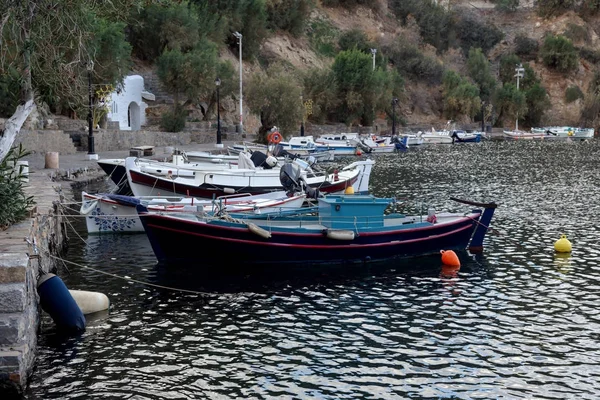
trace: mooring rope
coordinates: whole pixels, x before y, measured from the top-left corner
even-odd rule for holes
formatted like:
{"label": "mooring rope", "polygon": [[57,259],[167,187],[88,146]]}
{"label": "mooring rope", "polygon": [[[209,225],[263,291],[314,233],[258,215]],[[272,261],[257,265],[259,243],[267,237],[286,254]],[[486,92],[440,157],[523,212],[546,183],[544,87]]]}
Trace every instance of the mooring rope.
{"label": "mooring rope", "polygon": [[122,276],[104,271],[84,265],[77,263],[49,254],[49,257],[62,262],[63,264],[67,263],[81,268],[86,269],[105,275],[115,278],[124,280],[148,286],[156,288],[188,293],[209,296],[216,295],[213,293],[205,292],[193,290],[178,288],[155,284],[138,280],[127,276]]}

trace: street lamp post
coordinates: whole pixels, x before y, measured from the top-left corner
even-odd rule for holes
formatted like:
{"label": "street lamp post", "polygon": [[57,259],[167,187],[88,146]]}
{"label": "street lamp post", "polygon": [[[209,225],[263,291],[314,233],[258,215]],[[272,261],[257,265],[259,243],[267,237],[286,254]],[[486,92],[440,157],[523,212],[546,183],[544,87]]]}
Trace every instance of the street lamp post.
{"label": "street lamp post", "polygon": [[[517,92],[519,89],[519,78],[525,77],[524,76],[524,71],[525,71],[522,65],[523,64],[518,64],[516,69],[515,70],[516,73],[515,76],[517,78],[516,82],[516,86]],[[517,112],[515,128],[515,131],[518,131],[518,112]]]}
{"label": "street lamp post", "polygon": [[377,49],[375,48],[371,48],[372,57],[373,71],[375,71],[375,65]]}
{"label": "street lamp post", "polygon": [[242,88],[243,84],[242,77],[242,39],[243,35],[238,32],[234,32],[234,36],[238,39],[239,49],[239,76],[240,84],[239,93],[240,91],[239,97],[240,119],[239,123],[240,129],[240,134],[244,133],[243,132],[243,99]]}
{"label": "street lamp post", "polygon": [[485,101],[482,101],[481,106],[481,128],[482,134],[485,133]]}
{"label": "street lamp post", "polygon": [[93,97],[92,86],[92,74],[94,63],[90,60],[87,65],[88,79],[88,94],[89,98],[88,105],[88,149],[87,160],[98,160],[98,156],[95,152],[95,144],[93,134],[93,127],[92,104]]}
{"label": "street lamp post", "polygon": [[217,77],[215,80],[216,89],[217,101],[217,140],[216,147],[222,148],[223,147],[221,134],[220,111],[220,100],[219,89],[221,82],[220,78]]}
{"label": "street lamp post", "polygon": [[305,128],[304,123],[306,110],[304,106],[303,95],[300,96],[301,101],[302,111],[302,119],[301,123],[300,136],[304,136],[305,132]]}
{"label": "street lamp post", "polygon": [[395,109],[398,102],[398,98],[393,98],[392,103],[392,137],[396,136],[395,135],[396,130],[395,123]]}

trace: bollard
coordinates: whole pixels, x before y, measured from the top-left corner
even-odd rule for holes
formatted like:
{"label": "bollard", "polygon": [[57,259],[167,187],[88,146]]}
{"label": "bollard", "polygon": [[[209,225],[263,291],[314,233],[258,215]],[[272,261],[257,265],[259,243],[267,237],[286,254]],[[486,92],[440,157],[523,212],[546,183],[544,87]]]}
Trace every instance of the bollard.
{"label": "bollard", "polygon": [[49,152],[45,154],[45,168],[48,169],[58,169],[59,167],[59,153],[57,152]]}

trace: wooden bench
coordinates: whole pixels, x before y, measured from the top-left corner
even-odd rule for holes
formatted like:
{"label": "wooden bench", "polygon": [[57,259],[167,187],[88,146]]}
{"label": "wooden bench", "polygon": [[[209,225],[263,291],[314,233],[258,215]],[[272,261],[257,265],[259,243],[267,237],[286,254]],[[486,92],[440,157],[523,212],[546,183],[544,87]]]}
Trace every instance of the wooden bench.
{"label": "wooden bench", "polygon": [[154,146],[136,146],[130,148],[130,155],[133,156],[153,156],[155,153]]}

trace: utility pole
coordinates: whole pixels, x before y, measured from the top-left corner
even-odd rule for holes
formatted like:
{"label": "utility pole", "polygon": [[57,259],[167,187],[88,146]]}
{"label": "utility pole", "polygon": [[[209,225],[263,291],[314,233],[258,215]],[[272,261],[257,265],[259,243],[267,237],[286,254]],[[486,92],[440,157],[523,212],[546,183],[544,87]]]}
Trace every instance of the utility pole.
{"label": "utility pole", "polygon": [[375,48],[371,48],[372,57],[373,71],[375,71],[375,65],[377,49]]}
{"label": "utility pole", "polygon": [[[524,71],[525,71],[522,65],[523,64],[518,64],[516,70],[515,68],[516,75],[515,73],[516,80],[516,84],[517,92],[519,89],[519,79],[523,77],[524,77]],[[518,111],[517,114],[515,128],[515,132],[519,131],[518,130]]]}
{"label": "utility pole", "polygon": [[243,87],[242,74],[243,69],[242,62],[242,39],[243,35],[238,32],[234,32],[234,36],[238,39],[239,49],[239,79],[240,83],[239,94],[240,121],[239,122],[240,130],[239,134],[243,134],[243,100],[242,85]]}

